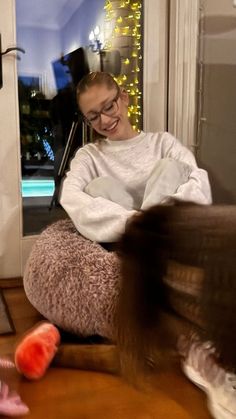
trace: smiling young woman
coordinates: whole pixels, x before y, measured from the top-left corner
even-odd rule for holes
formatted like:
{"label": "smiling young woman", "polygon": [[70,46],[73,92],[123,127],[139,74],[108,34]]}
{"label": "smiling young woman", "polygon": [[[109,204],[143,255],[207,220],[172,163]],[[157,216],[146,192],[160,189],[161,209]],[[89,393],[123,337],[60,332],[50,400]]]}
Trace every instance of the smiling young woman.
{"label": "smiling young woman", "polygon": [[127,115],[128,111],[129,98],[127,92],[119,87],[113,78],[107,73],[100,72],[96,73],[90,73],[87,77],[82,79],[77,88],[77,98],[80,109],[85,117],[85,119],[97,132],[111,140],[124,140],[132,138],[136,136],[139,133],[133,129],[130,123]]}
{"label": "smiling young woman", "polygon": [[117,249],[117,244],[129,224],[140,213],[155,205],[168,204],[171,208],[178,201],[186,201],[199,204],[211,204],[211,193],[207,173],[198,167],[193,154],[180,143],[177,139],[167,132],[147,133],[134,131],[128,117],[128,94],[120,88],[109,73],[89,73],[80,82],[77,89],[77,98],[80,109],[84,116],[97,132],[105,137],[97,142],[88,144],[78,150],[72,160],[62,186],[60,201],[73,223],[69,220],[59,222],[47,228],[41,235],[31,253],[24,276],[24,286],[27,297],[43,316],[64,330],[83,336],[99,335],[115,342],[117,338],[117,328],[115,320],[115,314],[121,281],[121,267],[119,255],[115,252],[107,252],[107,248]]}
{"label": "smiling young woman", "polygon": [[119,86],[110,74],[102,72],[92,72],[85,76],[79,83],[77,87],[77,101],[85,120],[100,134],[104,137],[99,143],[88,144],[77,152],[71,163],[70,170],[67,174],[62,187],[60,202],[69,215],[79,232],[88,239],[98,242],[116,242],[124,231],[127,220],[140,210],[144,210],[152,205],[170,202],[174,199],[188,201],[200,204],[211,204],[211,193],[207,173],[203,170],[198,168],[193,154],[169,133],[150,133],[138,132],[133,129],[128,117],[129,96],[127,92]]}

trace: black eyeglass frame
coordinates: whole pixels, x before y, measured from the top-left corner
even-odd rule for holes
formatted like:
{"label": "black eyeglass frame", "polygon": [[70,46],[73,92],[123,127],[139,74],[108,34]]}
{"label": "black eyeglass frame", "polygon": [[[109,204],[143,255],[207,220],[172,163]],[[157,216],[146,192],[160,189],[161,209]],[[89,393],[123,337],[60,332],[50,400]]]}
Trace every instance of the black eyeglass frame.
{"label": "black eyeglass frame", "polygon": [[[111,100],[105,105],[104,106],[101,111],[97,112],[93,112],[96,119],[98,116],[98,120],[92,121],[84,115],[83,114],[83,119],[85,123],[89,126],[94,126],[94,124],[96,125],[97,123],[101,121],[101,115],[112,116],[117,112],[118,108],[118,103],[117,103],[120,96],[120,89],[118,89],[115,97]],[[115,103],[116,105],[116,109],[110,113],[106,111],[103,109],[109,106],[109,103],[112,107]],[[92,118],[94,118],[93,116]]]}

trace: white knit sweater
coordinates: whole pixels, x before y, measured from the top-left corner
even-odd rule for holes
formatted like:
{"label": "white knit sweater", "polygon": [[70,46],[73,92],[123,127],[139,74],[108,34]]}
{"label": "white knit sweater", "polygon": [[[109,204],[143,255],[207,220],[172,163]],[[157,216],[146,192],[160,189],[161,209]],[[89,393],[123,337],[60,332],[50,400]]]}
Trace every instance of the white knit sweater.
{"label": "white knit sweater", "polygon": [[128,210],[114,202],[101,197],[94,198],[84,192],[84,188],[94,179],[101,176],[108,176],[121,181],[134,198],[136,205],[141,206],[147,180],[154,166],[158,160],[167,157],[187,163],[192,169],[188,182],[179,187],[172,197],[180,200],[203,204],[211,204],[211,193],[207,172],[197,167],[194,155],[174,137],[168,133],[142,133],[131,139],[119,141],[102,140],[99,144],[89,144],[78,150],[71,162],[71,166],[64,180],[60,200],[61,204],[71,218],[80,233],[91,240],[99,242],[112,242],[117,240],[124,230],[127,219],[134,214],[136,210]]}

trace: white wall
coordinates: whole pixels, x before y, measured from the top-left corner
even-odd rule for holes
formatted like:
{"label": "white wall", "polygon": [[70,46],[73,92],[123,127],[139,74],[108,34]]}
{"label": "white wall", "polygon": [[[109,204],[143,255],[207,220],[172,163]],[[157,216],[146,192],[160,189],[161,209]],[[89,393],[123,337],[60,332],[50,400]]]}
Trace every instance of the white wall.
{"label": "white wall", "polygon": [[17,30],[17,44],[25,49],[25,54],[21,54],[21,59],[18,63],[18,75],[42,75],[43,88],[44,92],[48,98],[52,97],[56,94],[56,89],[51,62],[61,56],[61,38],[60,31],[41,28],[23,27],[19,27]]}
{"label": "white wall", "polygon": [[201,124],[200,138],[199,161],[209,172],[213,190],[213,197],[215,202],[236,203],[236,140],[236,120],[235,116],[236,106],[236,11],[231,0],[205,0],[204,5],[203,27],[204,31],[202,40],[203,50],[203,85],[202,108],[202,117],[207,120]]}
{"label": "white wall", "polygon": [[92,30],[98,25],[100,29],[102,39],[103,41],[104,26],[105,12],[104,8],[105,0],[84,0],[84,1],[68,22],[64,27],[61,32],[62,46],[62,50],[65,54],[74,50],[79,47],[84,47],[89,45],[89,35]]}

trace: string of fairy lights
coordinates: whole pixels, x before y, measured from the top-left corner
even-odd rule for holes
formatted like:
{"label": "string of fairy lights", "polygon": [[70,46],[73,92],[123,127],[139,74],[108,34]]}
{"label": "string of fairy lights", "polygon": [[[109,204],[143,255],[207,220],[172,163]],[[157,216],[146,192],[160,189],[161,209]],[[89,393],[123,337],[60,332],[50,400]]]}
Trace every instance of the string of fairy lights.
{"label": "string of fairy lights", "polygon": [[141,29],[142,7],[142,1],[128,0],[106,0],[104,8],[106,12],[105,21],[111,29],[109,36],[105,41],[105,49],[109,50],[114,48],[120,51],[122,62],[121,69],[121,73],[116,79],[117,83],[126,89],[130,97],[130,105],[128,110],[131,123],[135,129],[140,130],[142,127],[142,73],[141,69],[142,61],[142,38]]}

